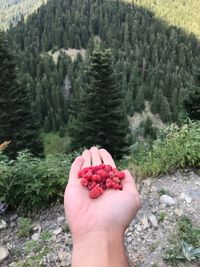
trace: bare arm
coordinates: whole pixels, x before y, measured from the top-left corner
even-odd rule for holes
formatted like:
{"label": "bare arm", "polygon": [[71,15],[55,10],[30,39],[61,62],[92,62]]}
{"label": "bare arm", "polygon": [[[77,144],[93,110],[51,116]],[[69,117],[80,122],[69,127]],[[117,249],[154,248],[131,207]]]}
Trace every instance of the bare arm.
{"label": "bare arm", "polygon": [[125,170],[125,177],[122,182],[123,186],[123,190],[109,190],[107,191],[97,199],[92,199],[88,196],[88,192],[84,187],[80,185],[80,181],[78,178],[78,173],[80,169],[93,165],[98,165],[102,163],[108,164],[115,168],[115,164],[110,154],[104,149],[99,149],[94,147],[89,150],[85,150],[81,156],[77,157],[71,167],[69,181],[65,193],[65,211],[72,235],[73,243],[72,267],[128,267],[128,260],[126,256],[124,244],[124,233],[129,224],[135,216],[140,206],[140,199],[134,180],[129,171]]}

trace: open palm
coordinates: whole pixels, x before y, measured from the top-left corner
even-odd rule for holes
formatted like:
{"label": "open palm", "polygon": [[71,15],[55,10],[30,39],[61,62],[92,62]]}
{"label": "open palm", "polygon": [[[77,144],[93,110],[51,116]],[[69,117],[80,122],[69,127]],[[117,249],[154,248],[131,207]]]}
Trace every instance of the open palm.
{"label": "open palm", "polygon": [[109,164],[114,168],[116,167],[111,155],[104,149],[99,149],[94,147],[89,150],[85,150],[81,156],[77,157],[71,167],[69,181],[65,193],[65,209],[68,221],[73,235],[83,235],[90,232],[117,230],[124,230],[128,225],[136,214],[140,206],[140,199],[133,178],[129,172],[130,171],[125,170],[125,179],[122,180],[123,190],[106,190],[98,199],[90,199],[87,189],[80,185],[80,181],[78,178],[78,171],[83,168],[93,165],[98,165],[102,163]]}

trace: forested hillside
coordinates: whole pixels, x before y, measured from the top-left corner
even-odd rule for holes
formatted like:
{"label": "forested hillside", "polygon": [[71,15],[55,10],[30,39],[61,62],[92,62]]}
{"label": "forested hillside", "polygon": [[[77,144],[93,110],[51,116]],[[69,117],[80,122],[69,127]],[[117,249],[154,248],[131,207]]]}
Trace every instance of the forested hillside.
{"label": "forested hillside", "polygon": [[41,4],[46,2],[46,0],[0,0],[0,28],[6,29],[8,28],[10,24],[15,24],[20,20],[22,16],[25,16],[26,17],[38,8]]}
{"label": "forested hillside", "polygon": [[145,7],[146,8],[154,12],[155,12],[156,17],[164,19],[169,24],[177,26],[184,30],[188,33],[194,33],[199,39],[200,37],[200,4],[198,0],[167,0],[169,1],[161,0],[124,0],[127,2],[132,2],[139,6]]}
{"label": "forested hillside", "polygon": [[111,48],[114,58],[114,66],[120,86],[126,100],[126,105],[129,115],[133,115],[135,111],[139,112],[143,110],[145,99],[150,102],[152,112],[160,114],[162,120],[166,122],[179,120],[183,114],[183,99],[187,92],[188,84],[194,83],[193,68],[200,66],[200,57],[199,52],[200,44],[194,35],[189,35],[177,27],[170,26],[157,18],[147,9],[119,1],[108,1],[102,0],[97,2],[93,0],[74,1],[66,0],[57,1],[52,0],[39,9],[37,13],[29,17],[26,23],[22,21],[8,32],[13,50],[18,52],[23,82],[27,83],[40,116],[41,122],[45,127],[46,131],[57,130],[66,123],[69,115],[68,105],[77,101],[77,97],[86,83],[84,68],[85,64],[80,55],[73,63],[69,57],[63,54],[59,57],[56,66],[51,56],[46,53],[51,50],[56,51],[61,48],[74,48],[78,49],[83,48],[92,49],[94,45],[94,37],[103,42],[106,46]]}

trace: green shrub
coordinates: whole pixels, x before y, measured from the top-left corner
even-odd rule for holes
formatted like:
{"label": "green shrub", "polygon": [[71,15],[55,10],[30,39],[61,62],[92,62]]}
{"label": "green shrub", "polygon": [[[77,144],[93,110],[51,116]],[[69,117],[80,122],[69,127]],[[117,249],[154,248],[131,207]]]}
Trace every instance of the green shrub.
{"label": "green shrub", "polygon": [[200,258],[200,228],[194,228],[189,218],[188,218],[184,216],[177,221],[177,229],[176,234],[173,234],[169,239],[169,245],[165,250],[163,258],[173,264],[174,263],[175,264],[179,261],[190,261],[199,260]]}
{"label": "green shrub", "polygon": [[154,141],[151,147],[145,146],[141,144],[135,144],[135,147],[133,147],[133,158],[123,160],[120,164],[123,168],[126,164],[126,168],[135,169],[137,173],[141,176],[155,176],[172,171],[178,168],[189,167],[200,167],[200,122],[190,122],[192,121],[179,127],[173,124],[166,129],[163,137]]}
{"label": "green shrub", "polygon": [[19,206],[22,206],[24,210],[35,209],[47,206],[49,204],[54,201],[63,196],[63,193],[68,179],[68,175],[70,168],[72,162],[77,153],[65,155],[63,154],[52,155],[48,155],[45,159],[35,158],[27,151],[23,152],[20,152],[16,160],[9,160],[4,157],[0,157],[0,194],[1,198],[0,201],[8,203],[11,208],[15,208]]}
{"label": "green shrub", "polygon": [[32,223],[31,219],[27,218],[21,218],[23,217],[19,218],[18,226],[18,230],[17,233],[18,237],[29,237],[31,229],[32,229]]}

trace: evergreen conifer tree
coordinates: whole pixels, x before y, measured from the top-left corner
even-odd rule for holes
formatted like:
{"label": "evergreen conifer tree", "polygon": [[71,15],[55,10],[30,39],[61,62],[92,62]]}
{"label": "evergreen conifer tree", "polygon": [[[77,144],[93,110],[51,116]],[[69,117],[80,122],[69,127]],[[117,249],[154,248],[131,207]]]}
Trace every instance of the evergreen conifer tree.
{"label": "evergreen conifer tree", "polygon": [[91,82],[90,83],[81,95],[81,100],[80,107],[78,111],[79,113],[76,119],[72,118],[71,128],[72,146],[77,148],[85,146],[90,147],[94,145],[98,145],[107,149],[116,157],[120,158],[125,150],[127,149],[128,143],[128,138],[129,130],[127,116],[121,90],[117,85],[115,75],[112,68],[112,59],[111,50],[98,47],[93,52],[90,59],[89,71],[88,72]]}
{"label": "evergreen conifer tree", "polygon": [[7,154],[12,157],[15,157],[18,151],[25,149],[29,149],[33,154],[37,155],[41,155],[43,151],[42,145],[38,137],[38,125],[35,120],[35,116],[32,116],[31,106],[30,95],[26,88],[19,82],[17,78],[16,67],[15,63],[14,58],[8,49],[8,45],[6,40],[5,33],[0,32],[0,96],[0,143],[7,141],[11,141],[11,143],[6,150]]}
{"label": "evergreen conifer tree", "polygon": [[188,96],[185,100],[184,102],[186,110],[189,116],[192,120],[200,120],[200,69],[198,70],[196,70],[195,78],[196,82],[194,87],[193,85],[188,92]]}

